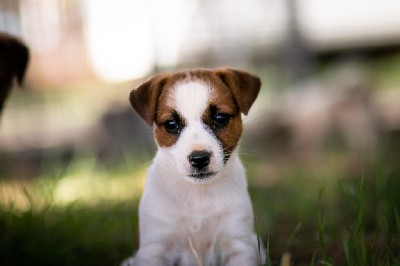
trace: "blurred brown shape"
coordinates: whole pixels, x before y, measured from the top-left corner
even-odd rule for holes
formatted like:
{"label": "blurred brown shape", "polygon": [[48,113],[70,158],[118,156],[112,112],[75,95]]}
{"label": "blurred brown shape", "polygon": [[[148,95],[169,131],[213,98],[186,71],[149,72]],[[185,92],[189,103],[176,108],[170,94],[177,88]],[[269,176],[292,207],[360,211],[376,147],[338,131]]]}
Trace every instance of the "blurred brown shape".
{"label": "blurred brown shape", "polygon": [[20,40],[13,36],[6,33],[0,32],[0,113],[4,105],[6,99],[10,92],[13,85],[14,78],[16,78],[19,84],[21,84],[23,80],[29,59],[29,49]]}

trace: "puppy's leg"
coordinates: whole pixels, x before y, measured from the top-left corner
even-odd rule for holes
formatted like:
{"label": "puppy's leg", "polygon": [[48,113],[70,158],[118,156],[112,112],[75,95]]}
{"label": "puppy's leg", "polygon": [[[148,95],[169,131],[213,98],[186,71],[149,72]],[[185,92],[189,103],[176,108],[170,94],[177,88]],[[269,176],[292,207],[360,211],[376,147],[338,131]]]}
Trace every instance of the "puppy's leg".
{"label": "puppy's leg", "polygon": [[248,223],[248,221],[253,221],[246,215],[235,214],[227,219],[227,220],[224,224],[225,226],[221,232],[220,239],[222,246],[222,252],[226,265],[261,265],[265,260],[263,244],[258,242],[257,237],[252,228],[252,223]]}
{"label": "puppy's leg", "polygon": [[[178,252],[177,248],[172,241],[172,239],[176,239],[175,235],[168,233],[172,230],[167,230],[162,226],[156,227],[152,226],[148,227],[143,225],[143,222],[141,225],[142,233],[143,231],[140,247],[135,256],[133,265],[143,266],[150,265],[148,266],[165,265],[173,265],[178,256]],[[151,225],[152,221],[148,221],[146,225]],[[154,231],[149,231],[152,229]]]}
{"label": "puppy's leg", "polygon": [[164,263],[163,258],[165,248],[162,244],[158,244],[154,243],[156,244],[150,244],[140,248],[136,254],[136,255],[128,258],[124,261],[122,262],[121,266],[147,266],[147,265],[151,266],[156,265],[165,265],[165,261]]}
{"label": "puppy's leg", "polygon": [[204,265],[202,263],[202,261],[200,257],[198,257],[196,258],[194,254],[189,249],[185,249],[187,250],[182,251],[179,257],[178,262],[180,262],[176,265],[184,266],[188,265],[189,266],[193,265],[194,266]]}
{"label": "puppy's leg", "polygon": [[230,242],[230,247],[227,251],[227,265],[230,266],[242,265],[247,266],[251,266],[260,265],[260,261],[259,256],[257,250],[252,242],[250,237],[246,239],[233,239],[231,243]]}

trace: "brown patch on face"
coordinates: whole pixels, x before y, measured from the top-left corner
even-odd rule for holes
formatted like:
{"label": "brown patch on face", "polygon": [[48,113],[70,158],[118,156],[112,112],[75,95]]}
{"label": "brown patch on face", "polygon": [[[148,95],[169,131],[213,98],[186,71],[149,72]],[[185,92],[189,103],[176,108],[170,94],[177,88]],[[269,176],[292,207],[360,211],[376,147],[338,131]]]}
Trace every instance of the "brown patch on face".
{"label": "brown patch on face", "polygon": [[[211,96],[208,108],[203,116],[204,123],[211,129],[213,133],[220,142],[223,148],[225,162],[228,160],[232,152],[237,146],[243,131],[241,113],[238,105],[231,90],[220,81],[213,73],[207,80],[207,82],[211,88]],[[228,116],[228,122],[223,127],[214,121],[217,115]]]}
{"label": "brown patch on face", "polygon": [[[170,100],[172,96],[174,85],[179,81],[185,79],[186,76],[184,72],[174,74],[170,77],[164,87],[164,88],[159,96],[155,118],[155,128],[154,133],[157,144],[161,147],[169,147],[174,145],[177,141],[180,135],[180,131],[184,129],[185,123],[184,119],[176,112]],[[168,121],[175,120],[181,129],[176,133],[172,133],[168,132],[165,126]]]}
{"label": "brown patch on face", "polygon": [[[247,115],[259,92],[262,83],[258,77],[246,72],[229,68],[219,68],[214,70],[199,70],[193,72],[193,76],[204,81],[206,77],[206,82],[210,84],[212,89],[212,96],[210,102],[209,109],[203,118],[205,122],[213,131],[217,138],[223,146],[225,163],[228,160],[230,155],[237,145],[240,139],[243,129],[241,117],[241,113]],[[215,115],[220,113],[230,115],[229,122],[223,127],[213,127],[213,119],[215,119]]]}

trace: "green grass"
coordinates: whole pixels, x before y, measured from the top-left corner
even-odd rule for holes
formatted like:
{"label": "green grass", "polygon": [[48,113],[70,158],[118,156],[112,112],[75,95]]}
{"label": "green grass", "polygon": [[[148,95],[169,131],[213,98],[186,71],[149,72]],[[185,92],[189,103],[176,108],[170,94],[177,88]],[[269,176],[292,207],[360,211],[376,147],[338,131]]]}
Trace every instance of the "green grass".
{"label": "green grass", "polygon": [[[357,207],[357,216],[355,222],[349,226],[343,237],[343,244],[345,263],[347,265],[392,265],[399,264],[400,260],[398,254],[400,240],[399,236],[400,232],[398,224],[398,206],[392,201],[391,194],[388,190],[388,186],[387,179],[383,179],[383,185],[377,193],[379,200],[376,207],[381,210],[380,215],[376,217],[376,228],[375,232],[371,232],[366,226],[373,221],[367,220],[367,209],[371,206],[367,199],[366,190],[365,179],[362,178],[358,188],[354,197]],[[396,223],[392,224],[393,220]]]}
{"label": "green grass", "polygon": [[140,165],[133,162],[122,167],[117,166],[112,169],[98,168],[92,161],[85,158],[77,158],[60,178],[55,172],[52,176],[45,175],[37,179],[23,182],[19,181],[3,180],[0,184],[0,265],[119,265],[122,260],[132,254],[134,246],[137,246],[137,204],[143,185],[145,163]]}
{"label": "green grass", "polygon": [[[258,184],[249,186],[256,214],[256,227],[258,231],[269,244],[269,252],[270,261],[267,265],[278,265],[281,261],[283,254],[290,254],[291,260],[294,265],[396,265],[400,263],[400,225],[399,213],[400,203],[399,198],[400,190],[399,167],[394,159],[392,162],[385,160],[373,160],[366,166],[348,171],[338,170],[340,165],[329,165],[330,171],[308,170],[301,166],[295,166],[289,170],[283,171],[280,180],[271,186],[262,187]],[[330,160],[324,160],[325,165]]]}
{"label": "green grass", "polygon": [[136,216],[135,210],[132,206],[125,204],[106,204],[93,208],[72,205],[62,209],[56,208],[49,208],[36,212],[28,211],[22,212],[2,211],[0,221],[1,238],[0,265],[117,265],[132,252],[133,240]]}
{"label": "green grass", "polygon": [[[396,160],[390,161],[386,158],[357,165],[346,170],[340,158],[327,156],[316,164],[325,166],[319,169],[315,164],[296,163],[280,165],[274,182],[268,182],[269,176],[260,176],[259,168],[265,169],[265,162],[245,159],[249,175],[249,190],[254,204],[256,228],[266,247],[267,265],[279,265],[283,256],[290,257],[290,265],[395,265],[400,263],[400,218],[399,214],[400,196],[400,175]],[[14,181],[7,179],[0,182],[0,265],[117,265],[138,247],[137,204],[143,184],[146,161],[128,157],[125,163],[108,168],[98,166],[90,159],[84,157],[75,159],[61,177],[52,167],[39,178],[28,182]]]}

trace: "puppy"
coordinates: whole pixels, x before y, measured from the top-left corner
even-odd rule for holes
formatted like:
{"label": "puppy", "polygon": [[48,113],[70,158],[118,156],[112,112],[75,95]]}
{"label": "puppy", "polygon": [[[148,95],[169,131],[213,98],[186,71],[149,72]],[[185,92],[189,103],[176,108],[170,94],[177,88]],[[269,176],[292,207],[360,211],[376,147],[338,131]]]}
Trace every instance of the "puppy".
{"label": "puppy", "polygon": [[23,79],[28,62],[29,58],[29,50],[20,40],[15,37],[5,33],[0,32],[0,114],[6,99],[9,94],[11,89],[13,85],[14,78],[16,77],[18,82],[21,83]]}
{"label": "puppy", "polygon": [[139,205],[140,247],[135,256],[127,259],[122,265],[258,265],[264,262],[266,256],[254,231],[252,205],[248,194],[245,170],[238,156],[238,147],[243,127],[240,113],[247,115],[260,90],[261,83],[259,78],[243,71],[226,68],[211,70],[194,70],[181,72],[174,74],[157,74],[131,92],[130,101],[134,109],[144,119],[148,126],[154,125],[154,134],[158,149],[157,153],[149,170],[146,185]]}

